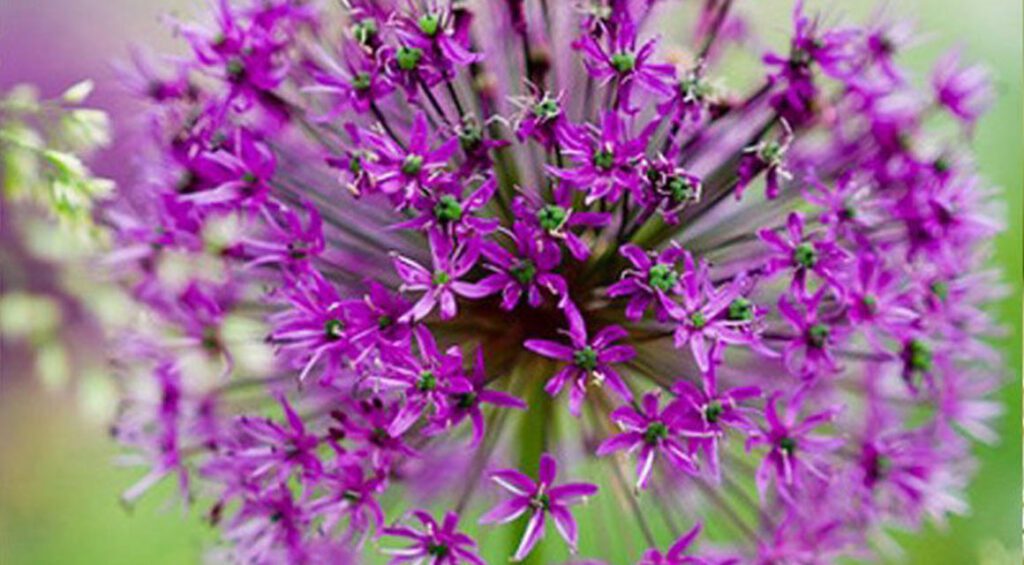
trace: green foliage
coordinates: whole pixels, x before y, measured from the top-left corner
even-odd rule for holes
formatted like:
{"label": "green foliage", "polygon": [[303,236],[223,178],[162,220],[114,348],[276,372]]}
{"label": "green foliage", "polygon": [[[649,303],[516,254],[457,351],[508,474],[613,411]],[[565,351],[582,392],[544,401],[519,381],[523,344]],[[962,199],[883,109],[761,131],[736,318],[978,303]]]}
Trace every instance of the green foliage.
{"label": "green foliage", "polygon": [[93,89],[91,81],[84,81],[71,86],[59,98],[41,100],[34,88],[26,85],[16,86],[6,93],[0,94],[0,176],[3,182],[3,197],[9,201],[34,204],[46,210],[72,234],[93,239],[101,238],[102,233],[93,221],[94,203],[112,194],[114,186],[111,180],[94,176],[82,160],[92,152],[110,143],[110,122],[105,112],[81,106]]}

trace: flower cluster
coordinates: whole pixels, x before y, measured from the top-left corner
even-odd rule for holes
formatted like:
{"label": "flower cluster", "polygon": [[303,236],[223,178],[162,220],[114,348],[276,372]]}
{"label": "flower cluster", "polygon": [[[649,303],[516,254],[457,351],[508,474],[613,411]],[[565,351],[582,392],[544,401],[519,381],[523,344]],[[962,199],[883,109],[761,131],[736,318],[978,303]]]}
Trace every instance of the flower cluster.
{"label": "flower cluster", "polygon": [[[726,52],[745,53],[752,28],[730,1],[706,1],[692,32],[680,34],[689,56],[673,58],[650,22],[675,15],[676,1],[614,0],[589,3],[533,1],[459,2],[221,0],[207,25],[179,24],[195,55],[165,74],[141,62],[132,82],[152,101],[150,147],[135,206],[126,202],[114,217],[119,248],[109,260],[146,315],[145,328],[119,348],[127,397],[115,433],[149,468],[125,496],[131,502],[158,481],[174,476],[188,501],[203,492],[233,560],[248,562],[354,561],[378,547],[402,562],[449,564],[532,558],[561,546],[540,541],[552,526],[571,551],[596,552],[609,538],[576,526],[614,504],[618,539],[640,541],[623,560],[647,564],[820,562],[865,551],[889,523],[910,526],[960,509],[972,438],[990,441],[999,361],[983,340],[993,327],[982,308],[999,288],[984,267],[985,243],[998,228],[960,137],[941,144],[934,123],[953,119],[966,137],[989,96],[983,73],[948,57],[933,74],[933,93],[915,92],[896,62],[903,27],[830,27],[797,4],[789,50],[763,55],[764,73],[746,93],[722,90]],[[515,522],[520,538],[506,554],[485,532]],[[587,482],[556,482],[557,462]],[[261,344],[272,349],[273,359],[252,359]]]}

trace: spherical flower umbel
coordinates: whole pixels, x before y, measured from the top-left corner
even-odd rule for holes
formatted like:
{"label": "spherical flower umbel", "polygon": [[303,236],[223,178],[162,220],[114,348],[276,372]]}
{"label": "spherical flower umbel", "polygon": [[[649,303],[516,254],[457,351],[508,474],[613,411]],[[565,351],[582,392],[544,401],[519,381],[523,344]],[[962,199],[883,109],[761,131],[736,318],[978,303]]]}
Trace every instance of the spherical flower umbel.
{"label": "spherical flower umbel", "polygon": [[[753,54],[743,36],[758,31],[739,2],[708,1],[692,23],[672,0],[457,2],[221,0],[206,24],[178,24],[195,55],[165,74],[147,63],[131,82],[150,102],[148,145],[134,195],[111,210],[118,248],[108,263],[137,302],[145,322],[116,349],[125,397],[115,435],[147,469],[124,496],[130,504],[163,479],[177,482],[183,500],[207,509],[232,560],[251,563],[361,562],[379,551],[398,563],[560,562],[571,552],[615,564],[826,563],[842,555],[866,556],[880,531],[962,511],[973,438],[991,442],[1000,360],[984,342],[995,328],[983,308],[998,293],[997,275],[983,269],[987,244],[999,227],[963,142],[991,95],[984,73],[950,56],[939,61],[927,93],[915,92],[898,52],[912,43],[906,24],[876,20],[862,28],[810,13],[797,1],[787,48]],[[750,81],[729,66],[735,55],[764,65]],[[658,36],[652,23],[669,17],[690,27]],[[181,87],[137,88],[157,76],[173,76]],[[750,84],[734,92],[717,85]]]}

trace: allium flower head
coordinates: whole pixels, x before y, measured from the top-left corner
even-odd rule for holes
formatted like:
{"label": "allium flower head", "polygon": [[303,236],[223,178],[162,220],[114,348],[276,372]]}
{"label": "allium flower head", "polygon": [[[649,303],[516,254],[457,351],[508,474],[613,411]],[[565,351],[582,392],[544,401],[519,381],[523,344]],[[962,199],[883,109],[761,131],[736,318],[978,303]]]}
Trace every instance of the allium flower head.
{"label": "allium flower head", "polygon": [[[706,1],[691,34],[655,35],[652,22],[676,14],[673,1],[553,2],[526,0],[464,2],[220,0],[205,24],[178,24],[194,55],[166,73],[146,62],[129,82],[150,101],[148,146],[136,198],[113,216],[118,247],[109,261],[148,321],[117,350],[127,398],[115,434],[148,468],[124,496],[131,503],[161,480],[174,480],[184,500],[207,506],[234,561],[274,564],[356,559],[381,550],[398,563],[553,562],[555,551],[599,555],[605,543],[628,539],[629,554],[609,560],[644,564],[811,563],[867,553],[874,532],[959,510],[973,437],[991,442],[1000,361],[984,342],[994,328],[982,307],[997,294],[996,276],[983,270],[986,244],[999,226],[986,206],[991,198],[956,139],[943,148],[930,130],[935,107],[970,130],[990,96],[984,74],[949,55],[932,74],[930,97],[916,94],[897,55],[911,40],[904,23],[876,18],[868,27],[841,25],[796,3],[786,50],[749,54],[756,27],[733,1]],[[732,74],[726,50],[764,64],[748,91],[719,88]],[[503,550],[494,529],[517,541]],[[695,55],[680,65],[673,45]],[[565,543],[544,537],[551,524]]]}

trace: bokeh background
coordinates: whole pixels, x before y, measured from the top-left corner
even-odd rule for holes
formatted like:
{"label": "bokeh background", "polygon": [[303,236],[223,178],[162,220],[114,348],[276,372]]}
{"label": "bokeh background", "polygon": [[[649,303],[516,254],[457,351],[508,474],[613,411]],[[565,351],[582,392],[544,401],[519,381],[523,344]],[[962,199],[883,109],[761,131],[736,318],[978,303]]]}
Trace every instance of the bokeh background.
{"label": "bokeh background", "polygon": [[[169,484],[155,490],[130,512],[118,504],[118,494],[136,479],[136,471],[115,467],[117,448],[108,438],[102,403],[90,405],[78,388],[47,385],[45,370],[23,341],[0,334],[0,563],[7,565],[83,563],[126,564],[194,563],[202,560],[203,549],[214,537],[200,519],[172,502]],[[919,564],[1021,563],[1021,459],[1022,173],[1022,20],[1021,0],[889,0],[889,12],[912,18],[925,33],[904,60],[923,76],[935,58],[950,45],[962,46],[968,59],[984,61],[992,71],[999,99],[977,129],[974,146],[983,175],[1004,191],[1006,230],[995,243],[994,262],[1002,268],[1011,293],[994,309],[1007,331],[1000,344],[1007,360],[1007,384],[1000,394],[1006,411],[1000,422],[1001,444],[976,448],[981,466],[969,492],[972,514],[953,518],[944,526],[929,526],[922,535],[895,534],[908,550],[898,561]],[[44,94],[56,95],[82,78],[93,78],[98,85],[92,103],[113,112],[116,143],[95,162],[97,173],[128,183],[135,140],[129,134],[136,109],[117,81],[112,62],[126,58],[130,44],[143,44],[161,52],[183,49],[162,18],[170,13],[193,14],[203,10],[200,0],[0,0],[0,91],[22,81],[36,84]],[[21,244],[6,225],[10,210],[0,213],[0,292],[52,292],[54,272],[43,264],[25,259]],[[65,312],[59,325],[76,346],[65,364],[72,383],[81,371],[102,361],[89,323],[78,323],[74,312]],[[790,0],[748,0],[740,4],[757,15],[767,42],[781,43],[789,30]],[[878,5],[872,0],[809,3],[846,16],[863,17]],[[41,306],[28,305],[24,322],[45,316]],[[58,309],[75,310],[70,303],[58,303]]]}

